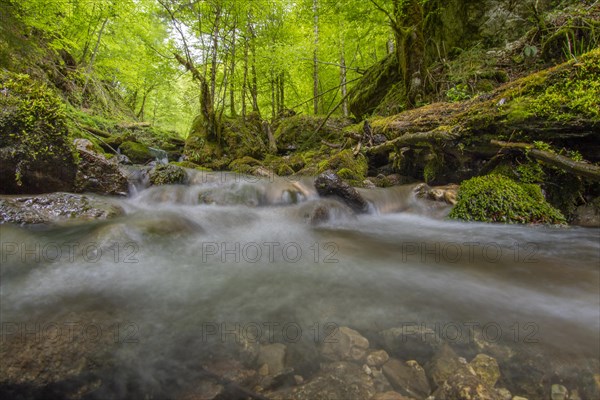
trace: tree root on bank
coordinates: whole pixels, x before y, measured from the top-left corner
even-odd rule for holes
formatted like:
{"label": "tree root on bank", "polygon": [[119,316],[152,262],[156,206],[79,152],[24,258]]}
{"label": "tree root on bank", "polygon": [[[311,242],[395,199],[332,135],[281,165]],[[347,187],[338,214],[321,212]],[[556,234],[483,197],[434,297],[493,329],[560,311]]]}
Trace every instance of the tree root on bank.
{"label": "tree root on bank", "polygon": [[534,145],[525,143],[512,143],[494,140],[491,140],[490,144],[509,151],[520,151],[525,152],[530,156],[544,163],[558,168],[575,175],[580,176],[596,181],[600,181],[600,167],[589,163],[575,161],[567,157],[547,151],[536,149]]}

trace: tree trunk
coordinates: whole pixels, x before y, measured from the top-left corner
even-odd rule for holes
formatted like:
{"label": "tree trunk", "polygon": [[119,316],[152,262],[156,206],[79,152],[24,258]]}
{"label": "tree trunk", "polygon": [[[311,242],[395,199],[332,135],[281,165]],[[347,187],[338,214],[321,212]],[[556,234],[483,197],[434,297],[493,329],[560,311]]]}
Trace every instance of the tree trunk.
{"label": "tree trunk", "polygon": [[235,55],[236,51],[236,37],[237,19],[233,25],[233,32],[231,52],[232,61],[231,61],[230,84],[230,110],[231,116],[236,116],[235,101],[235,96],[234,92],[235,88],[235,80],[234,78],[236,63]]}
{"label": "tree trunk", "polygon": [[218,37],[220,29],[221,8],[217,5],[216,11],[215,20],[213,28],[212,41],[211,69],[210,80],[210,90],[211,98],[215,100],[216,82],[217,65],[218,47]]}
{"label": "tree trunk", "polygon": [[344,117],[348,117],[348,111],[347,88],[347,78],[346,73],[347,75],[346,67],[344,51],[344,45],[342,41],[341,55],[340,60],[340,64],[341,94],[343,99],[342,104],[342,113]]}
{"label": "tree trunk", "polygon": [[278,90],[276,90],[276,85],[274,73],[271,71],[270,77],[271,76],[270,82],[271,90],[271,97],[272,119],[275,119],[278,99]]}
{"label": "tree trunk", "polygon": [[394,11],[396,23],[394,28],[396,45],[396,52],[401,75],[403,80],[409,106],[414,106],[423,91],[423,74],[425,51],[425,43],[423,31],[424,13],[423,6],[419,0],[411,0],[403,2],[394,1]]}
{"label": "tree trunk", "polygon": [[98,36],[90,61],[90,62],[87,67],[86,75],[86,79],[82,90],[82,94],[85,95],[86,89],[89,82],[90,75],[92,70],[93,64],[95,60],[99,47],[103,33],[103,32],[108,21],[108,18],[105,18],[103,22],[100,30]]}
{"label": "tree trunk", "polygon": [[249,47],[248,40],[249,39],[245,38],[244,45],[244,64],[243,77],[242,88],[241,99],[242,103],[241,105],[242,109],[241,111],[244,122],[246,118],[246,97],[247,93],[248,71],[248,59]]}
{"label": "tree trunk", "polygon": [[279,95],[280,101],[280,107],[279,112],[281,113],[284,111],[285,107],[285,102],[284,98],[285,90],[284,92],[285,87],[285,83],[284,76],[285,78],[284,72],[281,72],[279,76],[279,87],[280,97]]}
{"label": "tree trunk", "polygon": [[318,63],[318,44],[319,38],[318,15],[318,0],[313,0],[314,27],[314,40],[313,63],[313,81],[314,111],[315,116],[319,113],[319,86]]}
{"label": "tree trunk", "polygon": [[252,54],[251,73],[252,77],[252,81],[250,89],[252,100],[252,107],[254,112],[260,114],[258,104],[258,91],[257,84],[256,63],[256,59],[255,36],[254,28],[250,22],[248,22],[248,28],[250,32],[251,36],[250,41],[250,50]]}

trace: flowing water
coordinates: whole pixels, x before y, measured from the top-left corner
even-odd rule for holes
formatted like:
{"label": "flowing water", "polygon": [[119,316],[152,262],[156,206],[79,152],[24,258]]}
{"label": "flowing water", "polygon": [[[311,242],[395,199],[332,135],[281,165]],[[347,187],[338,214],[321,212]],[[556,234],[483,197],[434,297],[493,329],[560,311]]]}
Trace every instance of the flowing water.
{"label": "flowing water", "polygon": [[[197,377],[202,365],[222,347],[227,351],[249,340],[286,343],[297,373],[307,376],[318,366],[318,347],[342,326],[349,326],[368,338],[375,349],[383,343],[379,331],[402,326],[406,335],[416,337],[423,328],[471,356],[486,349],[498,357],[504,374],[523,375],[504,380],[514,390],[528,373],[503,363],[499,349],[508,348],[518,355],[511,358],[516,365],[532,358],[554,369],[563,381],[582,379],[582,371],[568,372],[573,365],[598,375],[600,316],[600,231],[595,229],[494,225],[446,221],[447,206],[414,198],[412,186],[360,191],[371,203],[371,212],[357,216],[335,200],[318,198],[309,179],[295,181],[209,173],[193,173],[190,185],[144,188],[140,182],[131,198],[117,200],[127,214],[114,220],[32,227],[0,226],[2,244],[1,297],[3,358],[3,375],[15,375],[24,386],[61,381],[57,392],[68,391],[73,380],[89,380],[93,397],[136,397],[159,398],[176,393]],[[326,218],[314,218],[326,209]]]}

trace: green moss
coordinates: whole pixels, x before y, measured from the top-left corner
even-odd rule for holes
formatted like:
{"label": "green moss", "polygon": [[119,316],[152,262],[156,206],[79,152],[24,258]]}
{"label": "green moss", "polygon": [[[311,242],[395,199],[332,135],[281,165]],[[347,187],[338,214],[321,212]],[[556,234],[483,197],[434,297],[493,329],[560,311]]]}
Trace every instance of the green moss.
{"label": "green moss", "polygon": [[359,154],[355,157],[350,149],[344,150],[336,154],[331,158],[321,161],[318,165],[318,174],[330,169],[334,171],[342,177],[340,174],[348,176],[346,179],[350,179],[362,182],[365,178],[368,170],[367,159],[361,154]]}
{"label": "green moss", "polygon": [[130,159],[132,163],[139,164],[144,164],[154,159],[148,147],[141,143],[126,141],[119,146],[119,150]]}
{"label": "green moss", "polygon": [[27,75],[10,73],[5,71],[0,71],[0,136],[2,184],[5,193],[27,193],[57,190],[70,190],[74,181],[77,158],[72,143],[72,137],[69,131],[64,105],[59,97],[45,85]]}
{"label": "green moss", "polygon": [[578,61],[572,61],[560,67],[539,73],[525,79],[522,84],[520,93],[514,93],[518,106],[521,102],[520,108],[526,108],[528,113],[532,114],[539,118],[545,118],[557,121],[565,121],[580,117],[600,121],[600,105],[598,101],[600,97],[600,49],[596,49],[581,56]]}
{"label": "green moss", "polygon": [[190,161],[184,160],[185,161],[175,162],[170,162],[170,164],[184,168],[194,169],[202,171],[211,171],[211,169],[203,167]]}
{"label": "green moss", "polygon": [[426,162],[423,173],[423,177],[426,183],[429,183],[435,180],[436,177],[442,173],[444,168],[443,155],[439,154],[432,153],[429,160]]}
{"label": "green moss", "polygon": [[508,178],[500,175],[488,175],[470,179],[462,183],[459,191],[457,203],[449,214],[449,218],[471,221],[515,223],[532,223],[565,224],[565,217],[545,200],[539,186],[519,184]]}
{"label": "green moss", "polygon": [[277,175],[282,176],[288,176],[294,174],[295,172],[289,165],[285,164],[281,164],[279,168],[276,171]]}
{"label": "green moss", "polygon": [[169,164],[162,164],[156,166],[150,170],[149,176],[151,184],[155,185],[174,184],[184,184],[187,180],[187,175],[184,169],[178,166],[173,165]]}
{"label": "green moss", "polygon": [[543,183],[545,179],[545,175],[544,171],[539,163],[534,161],[530,161],[530,162],[520,165],[516,168],[520,182],[528,184],[538,183]]}
{"label": "green moss", "polygon": [[230,170],[236,172],[246,174],[251,174],[256,167],[264,165],[261,162],[249,156],[246,156],[241,158],[233,160],[228,166]]}

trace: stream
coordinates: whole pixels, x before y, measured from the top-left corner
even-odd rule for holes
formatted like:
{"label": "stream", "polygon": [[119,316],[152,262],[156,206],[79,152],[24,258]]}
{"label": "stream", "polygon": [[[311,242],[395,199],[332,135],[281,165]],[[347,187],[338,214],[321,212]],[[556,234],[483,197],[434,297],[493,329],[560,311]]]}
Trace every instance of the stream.
{"label": "stream", "polygon": [[[356,215],[336,200],[318,198],[311,179],[255,178],[226,173],[191,172],[190,185],[149,187],[139,181],[128,199],[116,199],[126,215],[106,221],[23,227],[1,224],[2,260],[0,291],[2,326],[2,380],[14,382],[0,389],[2,393],[22,393],[24,398],[80,397],[89,398],[182,398],[191,382],[203,379],[204,366],[220,357],[244,358],[244,346],[251,343],[284,343],[287,347],[286,363],[307,380],[319,367],[319,348],[344,325],[368,338],[372,348],[387,348],[384,331],[399,327],[414,348],[392,355],[426,364],[432,355],[420,345],[435,339],[448,343],[467,360],[482,351],[497,358],[502,372],[501,383],[514,392],[525,392],[530,381],[542,379],[576,388],[583,399],[600,372],[600,230],[572,227],[497,225],[446,221],[448,205],[416,199],[410,185],[360,191],[371,205],[369,214]],[[326,209],[326,218],[317,217]]]}

